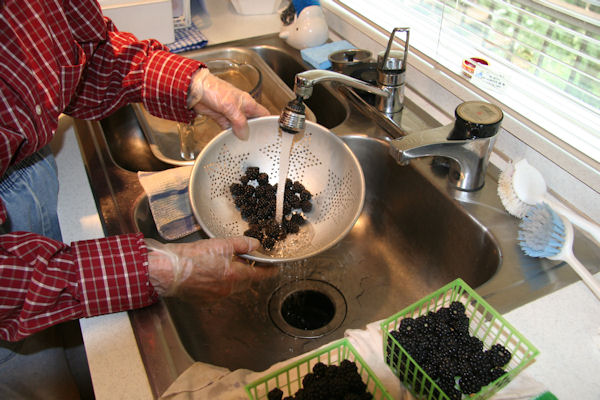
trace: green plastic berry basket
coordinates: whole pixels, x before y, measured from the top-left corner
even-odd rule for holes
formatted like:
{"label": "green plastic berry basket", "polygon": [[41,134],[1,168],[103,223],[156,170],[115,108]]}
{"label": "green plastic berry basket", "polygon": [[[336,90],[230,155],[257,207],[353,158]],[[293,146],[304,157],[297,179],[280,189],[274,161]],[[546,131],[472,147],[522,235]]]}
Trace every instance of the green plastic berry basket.
{"label": "green plastic berry basket", "polygon": [[450,400],[450,398],[409,354],[391,334],[392,330],[397,330],[403,318],[416,318],[449,306],[454,301],[461,302],[465,307],[465,313],[469,319],[469,334],[481,340],[486,350],[495,344],[501,344],[512,353],[511,359],[504,369],[506,373],[477,392],[463,397],[471,400],[488,399],[511,381],[519,373],[533,361],[540,352],[534,346],[481,297],[461,279],[456,279],[428,296],[407,307],[398,313],[381,322],[385,361],[392,371],[411,392],[417,399],[439,399]]}
{"label": "green plastic berry basket", "polygon": [[335,365],[339,366],[342,361],[347,359],[356,363],[360,375],[363,381],[367,386],[366,390],[373,395],[373,400],[392,400],[392,398],[385,389],[380,381],[351,344],[348,339],[344,338],[335,342],[292,363],[244,387],[251,400],[260,400],[268,398],[268,393],[276,387],[283,391],[283,399],[287,396],[293,396],[302,386],[302,380],[304,376],[311,372],[315,364],[320,362],[326,365]]}

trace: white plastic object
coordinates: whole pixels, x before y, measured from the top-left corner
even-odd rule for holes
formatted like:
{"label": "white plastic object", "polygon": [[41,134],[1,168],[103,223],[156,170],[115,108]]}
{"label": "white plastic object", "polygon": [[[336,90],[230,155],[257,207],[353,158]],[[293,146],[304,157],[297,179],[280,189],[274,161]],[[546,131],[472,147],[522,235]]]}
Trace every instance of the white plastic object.
{"label": "white plastic object", "polygon": [[232,5],[238,14],[247,15],[252,15],[271,14],[275,13],[278,9],[279,5],[281,4],[281,0],[231,0]]}
{"label": "white plastic object", "polygon": [[328,26],[321,6],[309,6],[304,8],[290,25],[282,27],[279,37],[285,40],[291,46],[297,49],[303,49],[318,46],[325,43],[328,38]]}
{"label": "white plastic object", "polygon": [[172,0],[173,20],[174,25],[174,29],[178,29],[190,27],[192,23],[191,16],[191,7],[190,0]]}
{"label": "white plastic object", "polygon": [[556,256],[547,257],[548,259],[562,261],[566,262],[570,265],[599,300],[600,300],[600,284],[589,271],[574,255],[572,250],[573,246],[574,236],[573,227],[567,218],[561,217],[564,224],[564,242],[560,252]]}
{"label": "white plastic object", "polygon": [[545,202],[557,212],[582,229],[586,231],[600,244],[600,227],[584,218],[579,215],[552,197],[547,193],[547,189],[545,181],[541,173],[534,167],[529,164],[524,158],[515,164],[512,180],[513,189],[518,198],[526,204],[533,205]]}
{"label": "white plastic object", "polygon": [[139,40],[151,39],[155,39],[163,43],[171,43],[175,41],[174,32],[173,13],[171,0],[98,0],[104,15],[112,20],[120,31],[133,33]]}

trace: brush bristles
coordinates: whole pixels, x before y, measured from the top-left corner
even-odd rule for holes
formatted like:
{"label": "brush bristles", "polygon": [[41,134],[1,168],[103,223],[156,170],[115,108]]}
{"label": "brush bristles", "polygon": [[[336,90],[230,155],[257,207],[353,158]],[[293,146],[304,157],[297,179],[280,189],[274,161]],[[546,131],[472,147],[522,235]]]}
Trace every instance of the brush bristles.
{"label": "brush bristles", "polygon": [[524,253],[532,257],[542,258],[555,256],[560,253],[565,241],[565,226],[562,218],[545,203],[532,206],[519,225],[520,228],[518,238],[520,246]]}
{"label": "brush bristles", "polygon": [[513,187],[513,182],[514,168],[511,162],[504,171],[502,171],[499,177],[497,192],[504,207],[508,213],[518,218],[523,218],[532,207],[519,199]]}

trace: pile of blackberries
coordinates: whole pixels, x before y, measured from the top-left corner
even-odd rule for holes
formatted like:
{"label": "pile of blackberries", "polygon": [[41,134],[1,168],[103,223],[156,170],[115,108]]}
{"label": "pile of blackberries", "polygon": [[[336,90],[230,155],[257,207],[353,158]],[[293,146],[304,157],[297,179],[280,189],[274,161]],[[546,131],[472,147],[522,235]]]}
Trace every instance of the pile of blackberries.
{"label": "pile of blackberries", "polygon": [[[464,304],[456,301],[449,306],[416,318],[403,318],[397,330],[392,330],[390,333],[415,361],[444,392],[451,399],[461,399],[462,394],[467,395],[479,392],[485,386],[499,378],[507,372],[503,369],[512,357],[512,353],[501,344],[495,344],[486,351],[481,340],[469,334],[469,319],[466,314]],[[423,381],[423,375],[414,368],[406,368],[407,359],[393,343],[390,337],[387,344],[387,362],[397,366],[400,377],[411,383],[416,374],[416,384],[414,388],[417,393],[425,389],[430,393],[435,393],[434,389],[421,387],[419,383]]]}
{"label": "pile of blackberries", "polygon": [[258,239],[265,250],[271,250],[277,241],[282,240],[289,234],[298,232],[300,226],[305,224],[306,220],[301,212],[307,213],[313,209],[311,201],[312,195],[300,182],[287,179],[284,192],[283,215],[283,220],[281,224],[275,221],[277,184],[273,185],[269,184],[269,175],[260,171],[258,167],[248,167],[238,183],[234,183],[229,187],[236,206],[240,211],[242,218],[249,223],[249,228],[243,234]]}
{"label": "pile of blackberries", "polygon": [[[302,387],[292,396],[286,396],[283,400],[319,400],[323,399],[332,400],[369,400],[373,398],[372,394],[367,391],[367,386],[362,380],[355,363],[346,359],[341,362],[339,366],[333,365],[328,366],[320,362],[314,365],[313,372],[305,375],[302,381]],[[275,388],[268,393],[268,400],[282,400],[283,392],[279,388]]]}

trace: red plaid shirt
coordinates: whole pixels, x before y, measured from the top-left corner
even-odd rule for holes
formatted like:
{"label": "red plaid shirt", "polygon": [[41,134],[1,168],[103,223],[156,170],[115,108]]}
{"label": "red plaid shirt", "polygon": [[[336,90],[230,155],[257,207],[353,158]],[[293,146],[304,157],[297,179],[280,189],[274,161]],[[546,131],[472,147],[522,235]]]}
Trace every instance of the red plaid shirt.
{"label": "red plaid shirt", "polygon": [[[150,112],[160,117],[189,122],[193,115],[185,105],[191,74],[202,64],[167,52],[164,46],[153,40],[139,41],[131,34],[118,32],[110,21],[102,16],[99,5],[93,0],[0,0],[0,176],[12,165],[37,151],[53,138],[61,112],[81,119],[101,119],[129,102],[142,102]],[[148,279],[146,249],[141,235],[128,235],[73,243],[69,246],[31,233],[17,232],[0,236],[0,339],[17,340],[57,323],[70,319],[126,310],[150,304],[157,298]],[[0,224],[6,220],[6,210],[0,199]]]}

